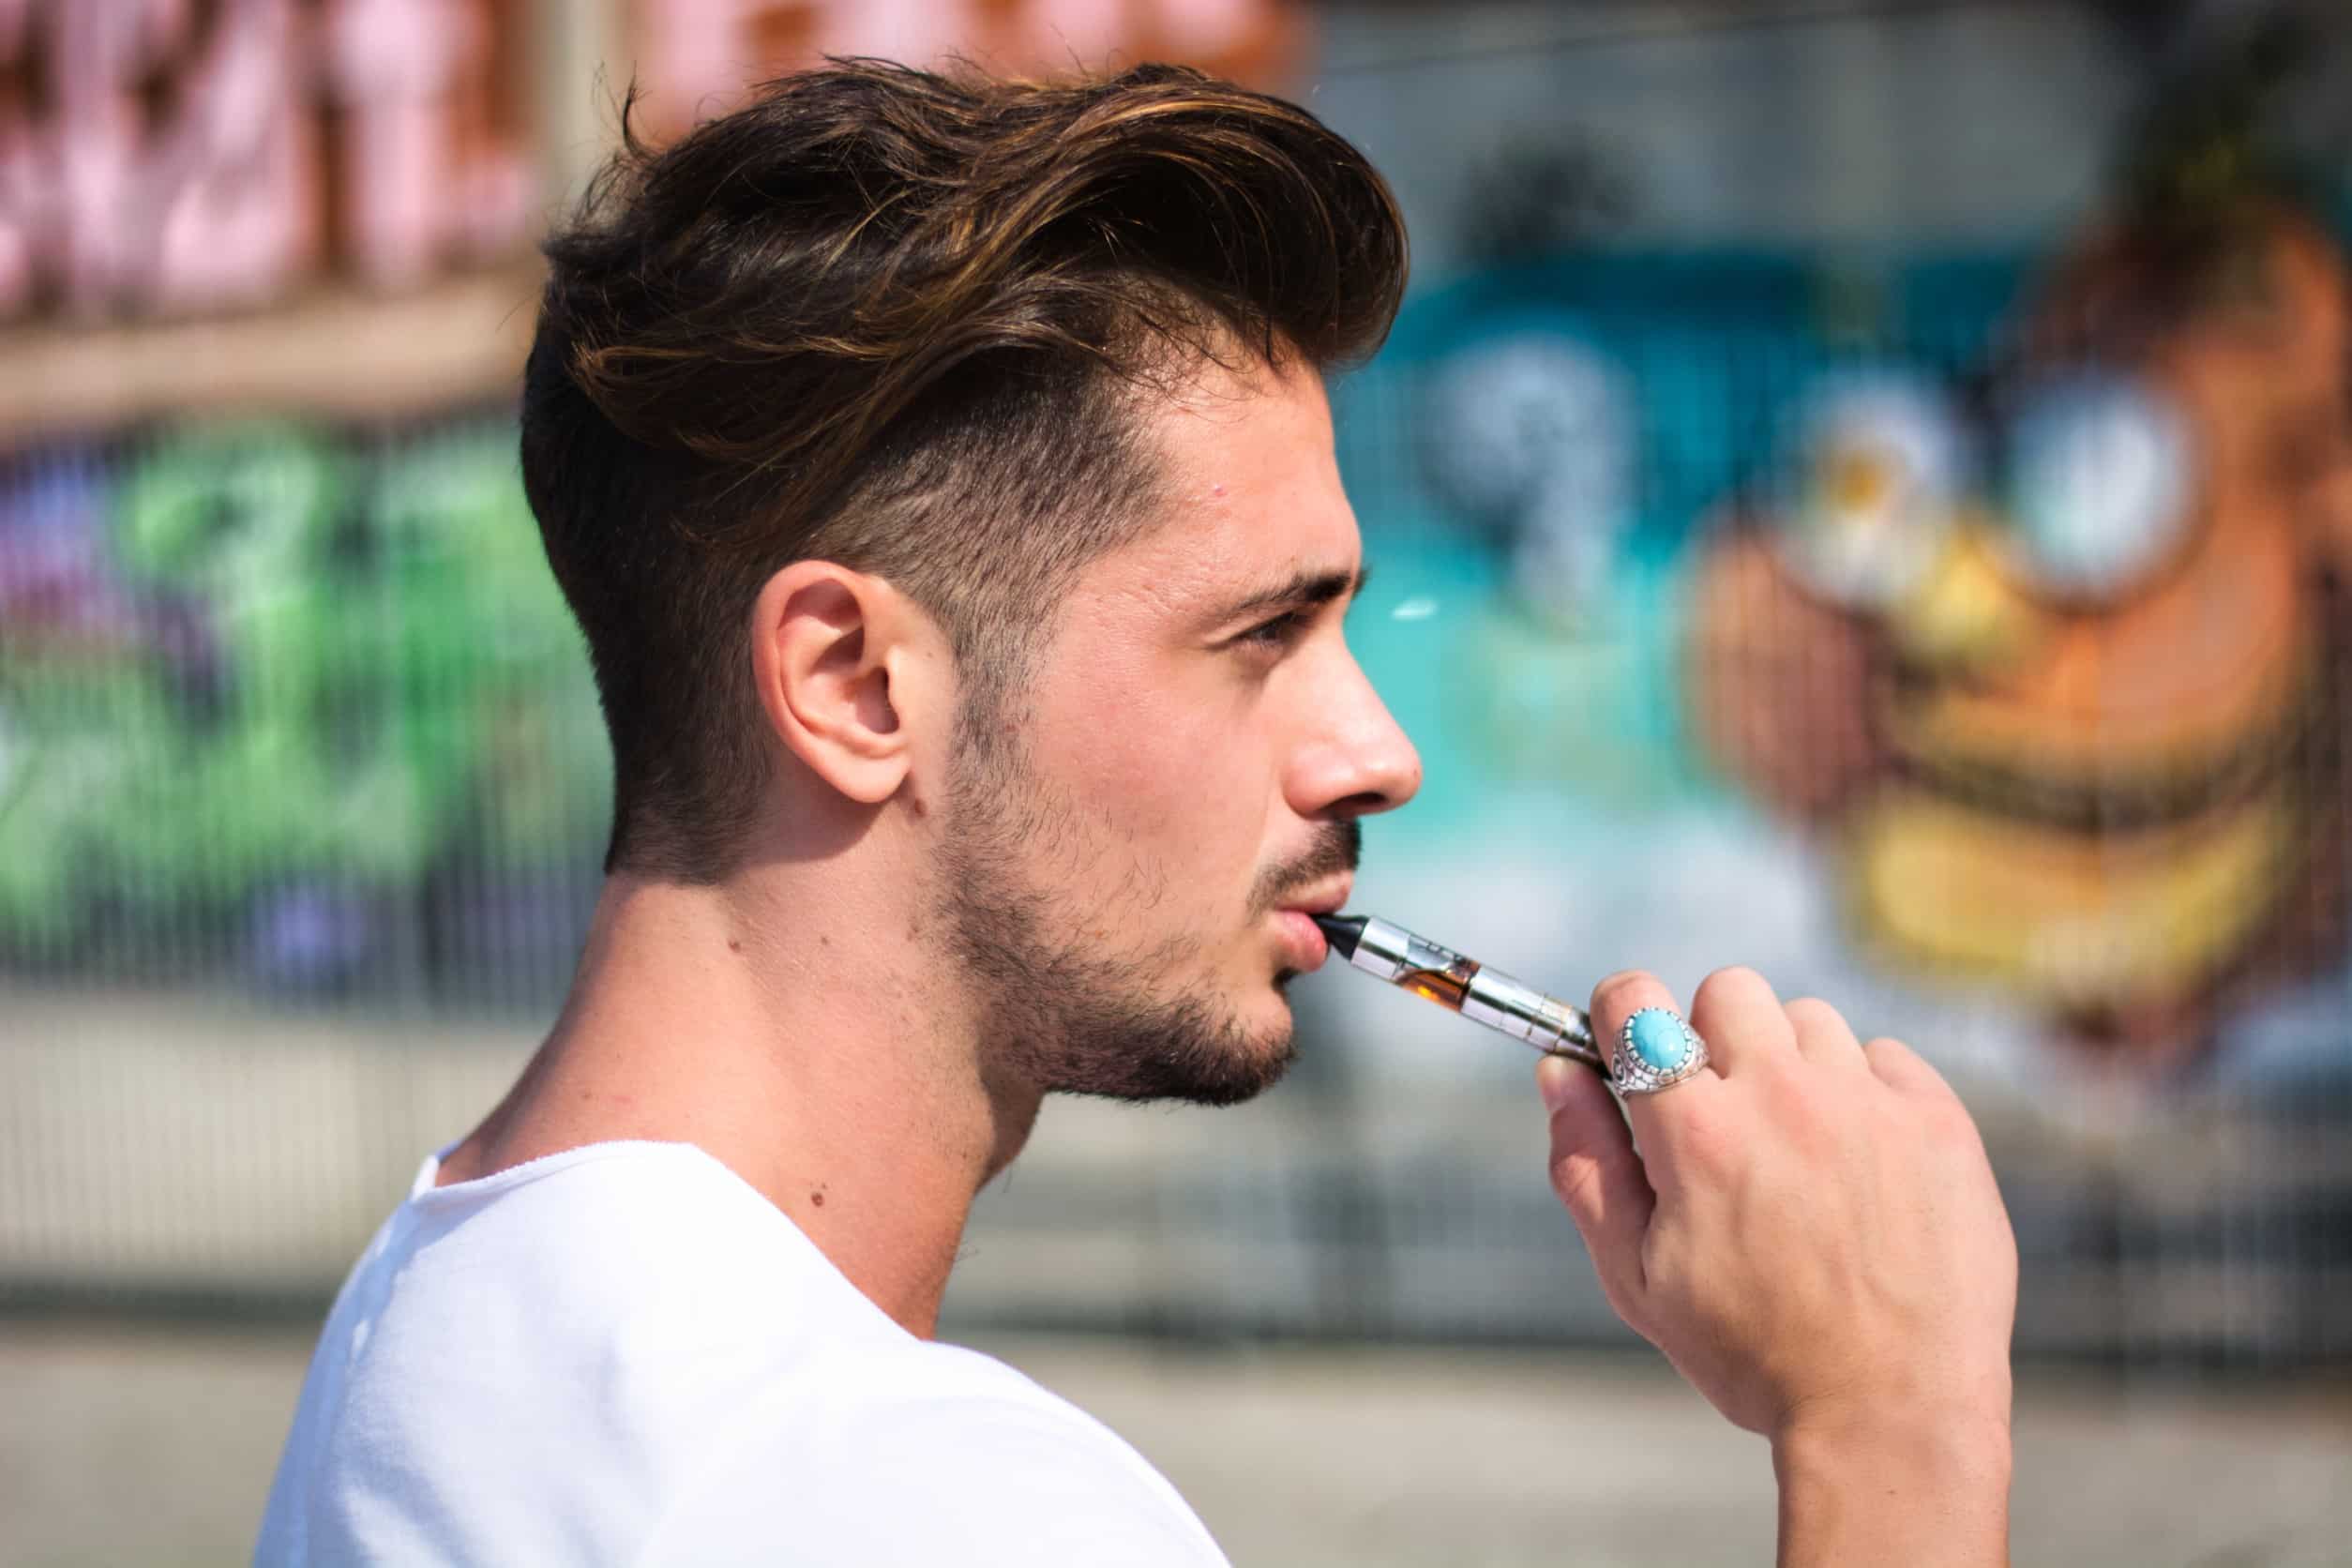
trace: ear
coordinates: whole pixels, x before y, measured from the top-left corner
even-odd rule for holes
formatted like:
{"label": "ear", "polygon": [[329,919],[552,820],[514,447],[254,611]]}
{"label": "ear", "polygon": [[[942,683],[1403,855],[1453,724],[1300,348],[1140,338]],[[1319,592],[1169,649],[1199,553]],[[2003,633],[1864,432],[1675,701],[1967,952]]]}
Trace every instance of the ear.
{"label": "ear", "polygon": [[751,643],[755,678],[769,726],[789,751],[840,794],[862,805],[877,805],[896,794],[912,768],[914,737],[923,727],[909,722],[908,704],[926,705],[928,668],[933,662],[929,616],[881,579],[823,561],[800,561],[771,577],[754,605]]}

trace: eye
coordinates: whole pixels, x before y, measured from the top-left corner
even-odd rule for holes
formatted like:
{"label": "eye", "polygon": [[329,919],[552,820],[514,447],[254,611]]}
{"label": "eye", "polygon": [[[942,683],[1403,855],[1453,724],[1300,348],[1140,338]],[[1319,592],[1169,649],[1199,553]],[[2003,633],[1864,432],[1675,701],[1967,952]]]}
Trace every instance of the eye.
{"label": "eye", "polygon": [[1971,464],[1965,431],[1938,389],[1922,378],[1886,372],[1834,383],[1812,399],[1800,427],[1791,475],[1781,492],[1775,547],[1793,575],[1828,598],[1862,610],[1890,610],[1923,580],[1948,548]]}
{"label": "eye", "polygon": [[1290,611],[1264,621],[1238,635],[1233,641],[1235,644],[1259,650],[1278,649],[1289,646],[1309,624],[1309,617],[1302,611]]}
{"label": "eye", "polygon": [[2175,550],[2188,530],[2194,481],[2188,424],[2175,405],[2157,390],[2128,377],[2084,372],[2028,390],[2008,428],[2005,557],[2020,574],[2062,596],[2105,598],[2125,590]]}

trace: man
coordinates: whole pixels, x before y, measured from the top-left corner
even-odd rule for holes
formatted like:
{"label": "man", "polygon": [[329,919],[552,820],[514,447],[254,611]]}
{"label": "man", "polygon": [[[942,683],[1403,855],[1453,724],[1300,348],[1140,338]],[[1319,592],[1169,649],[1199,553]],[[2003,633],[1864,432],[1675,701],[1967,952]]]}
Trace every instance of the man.
{"label": "man", "polygon": [[[1211,1564],[1218,1550],[1169,1485],[1108,1431],[1003,1365],[929,1338],[972,1198],[1019,1152],[1045,1093],[1238,1102],[1277,1079],[1292,1049],[1284,982],[1326,956],[1313,915],[1345,903],[1362,816],[1409,800],[1420,764],[1346,650],[1340,620],[1361,576],[1358,532],[1337,477],[1321,371],[1378,345],[1402,292],[1405,235],[1387,188],[1354,151],[1296,108],[1164,67],[1080,86],[1006,85],[855,62],[793,79],[656,154],[631,143],[552,260],[523,400],[522,469],[551,563],[587,636],[614,749],[617,791],[608,882],[565,1014],[504,1104],[425,1168],[347,1282],[322,1337],[264,1523],[260,1560]],[[1986,1563],[2003,1560],[2014,1246],[1971,1123],[1930,1069],[1892,1041],[1861,1046],[1834,1013],[1732,970],[1707,982],[1691,1015],[1711,1053],[1621,1111],[1597,1076],[1547,1062],[1555,1178],[1617,1307],[1733,1420],[1772,1439],[1790,1562]],[[1595,993],[1602,1031],[1673,1001],[1654,979],[1628,973]],[[1671,1501],[1673,1476],[1627,1478]]]}

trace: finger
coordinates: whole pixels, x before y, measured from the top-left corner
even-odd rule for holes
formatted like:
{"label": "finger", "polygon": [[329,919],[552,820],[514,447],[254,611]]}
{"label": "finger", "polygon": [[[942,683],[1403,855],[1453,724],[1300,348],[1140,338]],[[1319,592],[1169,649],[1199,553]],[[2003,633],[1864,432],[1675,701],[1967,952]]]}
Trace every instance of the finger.
{"label": "finger", "polygon": [[1796,1044],[1793,1025],[1770,985],[1753,969],[1733,967],[1708,975],[1694,998],[1690,1022],[1708,1045],[1710,1056],[1717,1073],[1728,1078],[1774,1055],[1793,1053]]}
{"label": "finger", "polygon": [[1537,1064],[1537,1081],[1549,1113],[1551,1184],[1577,1228],[1613,1308],[1630,1322],[1646,1291],[1642,1249],[1656,1201],[1621,1111],[1598,1073],[1561,1057],[1546,1057]]}
{"label": "finger", "polygon": [[1604,1054],[1611,1058],[1621,1041],[1626,1022],[1637,1012],[1657,1007],[1681,1018],[1682,1014],[1672,993],[1655,976],[1641,971],[1623,971],[1605,978],[1595,988],[1591,1001],[1590,1018],[1594,1036]]}
{"label": "finger", "polygon": [[1835,1007],[1816,998],[1801,998],[1788,1003],[1785,1011],[1794,1031],[1797,1051],[1812,1063],[1844,1069],[1867,1069],[1868,1062],[1854,1033]]}
{"label": "finger", "polygon": [[[1690,1126],[1702,1109],[1702,1104],[1722,1087],[1713,1070],[1704,1070],[1655,1093],[1628,1094],[1623,1099],[1623,1111],[1639,1148],[1651,1158],[1647,1169],[1652,1190],[1666,1192],[1675,1186],[1676,1153],[1681,1141],[1680,1130]],[[1593,993],[1590,1014],[1597,1041],[1614,1063],[1628,1020],[1640,1011],[1655,1008],[1681,1017],[1672,995],[1659,980],[1645,972],[1628,970],[1603,980]]]}
{"label": "finger", "polygon": [[1873,1073],[1891,1087],[1909,1093],[1952,1093],[1946,1080],[1935,1068],[1900,1041],[1887,1036],[1870,1040],[1862,1049]]}

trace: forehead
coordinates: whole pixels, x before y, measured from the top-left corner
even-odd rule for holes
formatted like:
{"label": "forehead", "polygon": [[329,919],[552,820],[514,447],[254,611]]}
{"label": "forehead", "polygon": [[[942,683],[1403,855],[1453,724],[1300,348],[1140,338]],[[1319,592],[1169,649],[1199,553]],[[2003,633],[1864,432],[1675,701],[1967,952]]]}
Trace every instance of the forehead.
{"label": "forehead", "polygon": [[1080,582],[1080,592],[1184,611],[1306,572],[1354,572],[1361,549],[1356,522],[1339,480],[1329,404],[1321,378],[1311,367],[1292,365],[1278,372],[1259,365],[1239,372],[1212,367],[1176,396],[1150,401],[1137,416],[1163,474],[1159,524],[1093,563]]}

